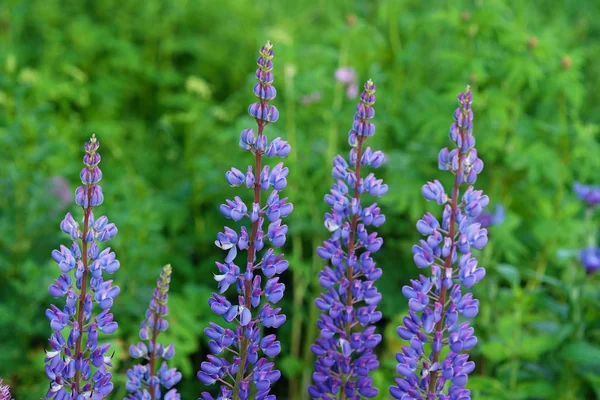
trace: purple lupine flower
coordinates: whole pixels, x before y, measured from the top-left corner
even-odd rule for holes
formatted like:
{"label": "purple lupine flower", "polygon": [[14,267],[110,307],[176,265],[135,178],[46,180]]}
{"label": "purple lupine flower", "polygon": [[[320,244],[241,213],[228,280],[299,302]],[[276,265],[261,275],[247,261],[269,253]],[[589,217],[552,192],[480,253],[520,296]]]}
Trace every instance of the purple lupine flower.
{"label": "purple lupine flower", "polygon": [[[103,202],[102,190],[98,183],[103,175],[98,165],[102,157],[97,153],[99,144],[94,134],[85,145],[84,166],[80,174],[83,185],[77,188],[75,197],[76,203],[83,208],[83,219],[80,225],[69,212],[60,225],[61,230],[69,236],[73,242],[70,248],[61,245],[59,250],[54,250],[52,255],[61,273],[57,280],[49,288],[50,294],[57,299],[65,297],[65,304],[62,309],[54,305],[45,311],[53,332],[49,340],[51,349],[46,351],[45,370],[50,382],[50,387],[46,394],[46,398],[73,400],[86,398],[101,399],[107,397],[113,389],[112,376],[107,367],[112,367],[109,351],[110,344],[99,345],[99,332],[110,335],[118,328],[109,310],[120,291],[119,286],[114,286],[112,280],[105,280],[105,274],[112,274],[120,268],[119,262],[109,247],[101,250],[99,244],[109,240],[117,234],[117,229],[114,223],[109,223],[107,217],[95,218],[92,210]],[[100,311],[94,314],[94,302]]]}
{"label": "purple lupine flower", "polygon": [[336,181],[330,193],[325,196],[325,202],[332,208],[325,216],[325,225],[332,237],[316,250],[319,256],[330,263],[319,275],[319,281],[324,293],[315,301],[315,305],[323,312],[317,324],[321,333],[311,350],[317,357],[313,379],[314,383],[308,389],[310,396],[317,399],[355,399],[375,397],[378,393],[369,375],[379,364],[374,349],[381,342],[381,335],[375,333],[375,325],[382,317],[382,312],[375,310],[382,297],[373,283],[383,274],[373,261],[372,254],[378,251],[384,241],[370,228],[377,228],[385,222],[385,217],[376,203],[367,206],[361,200],[361,193],[379,197],[387,192],[387,186],[370,174],[365,177],[361,176],[361,167],[379,167],[384,159],[383,153],[364,146],[367,139],[376,129],[370,121],[374,116],[375,86],[370,79],[365,85],[356,112],[353,126],[349,133],[349,143],[352,147],[347,160],[339,155],[334,158],[332,174]]}
{"label": "purple lupine flower", "polygon": [[[431,268],[431,277],[421,275],[402,289],[403,295],[409,299],[409,315],[404,317],[403,324],[397,331],[398,335],[409,343],[396,356],[398,377],[388,391],[396,399],[457,400],[470,400],[470,391],[465,388],[469,374],[476,366],[463,352],[471,349],[478,343],[468,319],[477,316],[479,301],[466,291],[485,276],[485,269],[478,266],[478,262],[472,253],[472,249],[481,249],[487,242],[487,231],[477,220],[489,202],[489,197],[472,187],[483,168],[483,162],[478,158],[472,133],[473,125],[473,114],[471,108],[472,96],[469,86],[466,91],[458,96],[459,106],[454,114],[454,121],[449,132],[450,138],[458,147],[450,151],[446,148],[439,153],[439,165],[441,170],[448,170],[454,174],[454,187],[448,196],[439,182],[426,184],[423,189],[424,198],[444,206],[441,223],[429,212],[417,224],[417,230],[427,238],[413,247],[414,262],[420,268]],[[461,195],[460,189],[465,183],[470,186]],[[425,354],[426,342],[430,350],[429,354]],[[443,351],[444,346],[450,347]]]}
{"label": "purple lupine flower", "polygon": [[594,273],[596,270],[600,269],[600,248],[594,247],[590,247],[584,249],[580,251],[579,256],[580,261],[583,265],[587,273],[590,274]]}
{"label": "purple lupine flower", "polygon": [[[174,356],[175,350],[173,344],[165,346],[157,342],[157,336],[168,328],[168,323],[165,318],[168,313],[168,293],[172,270],[171,265],[165,265],[162,270],[160,275],[146,314],[146,318],[141,324],[139,336],[142,341],[135,345],[130,345],[129,354],[134,358],[142,358],[149,361],[143,365],[139,364],[127,371],[128,380],[126,387],[130,394],[126,399],[137,400],[158,400],[162,398],[166,400],[180,400],[180,395],[172,387],[180,381],[183,375],[174,368],[168,369],[166,361]],[[161,386],[167,391],[163,398],[161,395]],[[156,369],[158,361],[164,359],[160,368]]]}
{"label": "purple lupine flower", "polygon": [[58,209],[63,210],[72,202],[72,194],[69,188],[69,183],[64,177],[60,176],[53,176],[50,180],[50,191],[55,198],[58,202]]}
{"label": "purple lupine flower", "polygon": [[0,380],[0,400],[12,400],[11,394],[10,393],[10,389],[8,385],[4,385],[2,384],[3,382],[1,377]]}
{"label": "purple lupine flower", "polygon": [[[257,122],[257,133],[250,129],[243,130],[238,145],[254,155],[254,166],[249,166],[245,174],[233,167],[226,175],[227,182],[233,186],[245,186],[253,191],[254,197],[252,203],[246,204],[238,197],[221,206],[221,211],[226,217],[235,221],[247,219],[251,222],[250,230],[243,225],[239,232],[227,227],[217,235],[216,246],[227,252],[223,263],[217,262],[218,273],[214,275],[220,290],[209,299],[209,306],[216,315],[221,315],[225,321],[234,324],[234,328],[226,328],[212,322],[205,332],[210,339],[208,344],[212,354],[203,362],[197,375],[200,381],[206,385],[218,384],[220,388],[216,398],[206,392],[201,394],[201,400],[245,400],[250,398],[258,400],[274,400],[276,396],[269,394],[271,385],[280,379],[281,374],[270,360],[280,353],[280,343],[274,334],[263,336],[262,327],[277,328],[287,320],[279,307],[273,306],[283,297],[285,286],[276,276],[288,269],[288,262],[268,247],[259,258],[258,254],[265,246],[265,242],[269,241],[272,247],[281,247],[286,240],[287,226],[282,224],[282,219],[292,212],[293,206],[278,194],[287,184],[288,169],[281,162],[273,166],[263,165],[265,157],[286,157],[290,151],[290,145],[279,137],[269,142],[263,132],[268,123],[277,121],[279,114],[275,106],[268,104],[276,95],[273,83],[273,52],[271,43],[267,42],[260,50],[256,75],[258,82],[253,89],[258,101],[249,107],[249,113]],[[232,285],[238,293],[233,303],[222,295]],[[245,269],[235,264],[238,252],[245,250],[247,255],[241,262]],[[270,192],[265,202],[261,204],[261,192]]]}
{"label": "purple lupine flower", "polygon": [[346,87],[346,96],[350,99],[354,99],[358,94],[359,88],[357,80],[357,76],[356,72],[353,68],[349,67],[339,67],[335,72],[335,79]]}
{"label": "purple lupine flower", "polygon": [[578,197],[586,203],[585,222],[587,233],[587,247],[578,251],[579,259],[588,274],[591,274],[600,268],[600,250],[596,245],[596,230],[592,223],[596,205],[597,207],[600,203],[600,187],[593,185],[583,185],[576,181],[573,186],[575,192]]}
{"label": "purple lupine flower", "polygon": [[349,67],[339,67],[335,72],[335,77],[338,82],[345,84],[349,84],[356,81],[357,77],[356,76],[356,72],[353,68]]}
{"label": "purple lupine flower", "polygon": [[584,185],[579,182],[575,182],[573,186],[575,192],[578,197],[586,203],[588,207],[594,207],[600,204],[600,186],[594,185]]}
{"label": "purple lupine flower", "polygon": [[482,228],[487,228],[494,225],[498,225],[503,223],[505,219],[506,210],[502,204],[497,204],[495,209],[493,213],[487,210],[482,211],[480,215],[474,220],[480,223]]}

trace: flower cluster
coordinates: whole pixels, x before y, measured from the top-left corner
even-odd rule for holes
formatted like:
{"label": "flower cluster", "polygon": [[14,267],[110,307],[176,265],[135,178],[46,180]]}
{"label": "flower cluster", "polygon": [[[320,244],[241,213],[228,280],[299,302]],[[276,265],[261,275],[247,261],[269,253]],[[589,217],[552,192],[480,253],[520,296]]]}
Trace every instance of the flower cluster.
{"label": "flower cluster", "polygon": [[[469,322],[458,318],[471,319],[477,315],[479,303],[472,294],[463,290],[470,288],[485,276],[485,269],[478,266],[478,260],[471,254],[472,249],[481,249],[487,244],[487,231],[477,220],[489,202],[489,198],[471,185],[475,183],[477,176],[483,169],[483,163],[478,157],[472,132],[473,127],[472,96],[469,86],[466,91],[458,95],[459,107],[454,114],[454,122],[449,131],[449,137],[458,147],[450,151],[446,148],[439,153],[439,169],[453,173],[455,177],[452,192],[449,197],[439,181],[430,182],[423,186],[422,193],[425,199],[436,202],[444,207],[441,224],[432,213],[426,213],[416,226],[418,231],[427,238],[412,248],[414,263],[420,268],[431,268],[431,277],[420,275],[418,279],[411,280],[411,286],[403,286],[402,293],[408,299],[409,315],[404,317],[403,324],[397,331],[398,335],[409,343],[396,356],[398,377],[389,392],[395,399],[460,400],[470,399],[470,391],[465,388],[469,374],[476,366],[463,352],[471,349],[478,343]],[[429,355],[425,355],[425,344],[430,344],[431,351]],[[461,196],[460,187],[465,184],[469,185]],[[443,346],[449,346],[448,350],[443,352]],[[447,381],[450,387],[445,391]]]}
{"label": "flower cluster", "polygon": [[[269,359],[279,355],[280,343],[273,334],[262,336],[261,328],[279,328],[287,319],[275,305],[283,297],[285,286],[277,276],[288,268],[288,262],[268,248],[259,260],[258,254],[265,246],[265,241],[269,241],[272,247],[282,247],[286,240],[287,226],[282,224],[282,219],[292,212],[293,206],[284,198],[280,198],[279,193],[287,184],[288,168],[279,163],[272,167],[262,164],[264,157],[286,157],[290,151],[290,145],[279,137],[269,142],[263,131],[268,124],[277,120],[279,115],[277,108],[269,103],[277,94],[273,84],[273,52],[271,43],[267,42],[260,50],[256,75],[258,81],[253,90],[259,101],[249,106],[248,112],[257,122],[258,130],[246,129],[241,134],[239,145],[254,155],[255,166],[248,166],[246,173],[232,167],[226,174],[226,180],[232,186],[245,186],[253,191],[254,197],[252,204],[245,204],[239,196],[221,206],[222,215],[234,221],[249,220],[251,224],[250,232],[243,225],[239,232],[226,226],[217,236],[216,245],[227,252],[224,261],[216,263],[219,273],[215,275],[219,291],[210,298],[209,304],[212,311],[234,326],[230,328],[212,322],[205,332],[210,339],[209,346],[212,353],[202,365],[197,377],[206,385],[220,384],[218,399],[244,400],[251,398],[258,400],[272,400],[276,397],[269,394],[271,385],[282,376]],[[244,271],[235,263],[239,249],[247,252]],[[223,295],[231,285],[237,290],[237,304],[233,303]],[[204,400],[215,399],[211,394],[205,392],[200,396]],[[265,204],[261,204],[261,192],[269,192]],[[264,228],[265,220],[269,221],[265,233]],[[263,285],[263,275],[266,281]]]}
{"label": "flower cluster", "polygon": [[[157,338],[160,332],[167,331],[168,323],[165,317],[168,313],[168,293],[172,269],[170,265],[166,265],[161,272],[149,306],[146,312],[146,318],[141,324],[139,336],[142,341],[135,345],[130,346],[129,353],[134,359],[142,358],[147,360],[146,365],[138,364],[127,371],[128,380],[126,387],[130,394],[128,399],[135,400],[177,400],[182,399],[176,390],[171,388],[181,380],[182,376],[175,368],[168,369],[166,361],[163,362],[160,368],[156,371],[156,364],[160,359],[169,360],[174,356],[175,349],[173,345],[164,346],[157,342]],[[161,386],[169,391],[161,398]]]}
{"label": "flower cluster", "polygon": [[600,187],[593,185],[583,185],[576,181],[573,187],[576,194],[580,199],[586,203],[585,223],[587,231],[587,247],[579,251],[579,259],[588,274],[591,274],[600,268],[600,248],[597,247],[596,242],[596,230],[592,225],[593,214],[599,204],[600,206]]}
{"label": "flower cluster", "polygon": [[10,389],[8,385],[4,385],[2,384],[2,380],[0,377],[0,400],[12,400],[12,398],[10,394]]}
{"label": "flower cluster", "polygon": [[341,399],[373,398],[379,393],[368,374],[379,365],[374,349],[381,342],[381,335],[375,333],[375,325],[382,317],[382,313],[375,309],[382,298],[374,284],[383,272],[376,265],[371,255],[379,250],[383,241],[371,227],[376,228],[385,223],[385,217],[376,203],[364,205],[359,195],[367,193],[378,198],[386,193],[389,187],[371,173],[365,177],[361,176],[361,167],[380,167],[384,160],[383,153],[364,146],[365,142],[375,131],[375,126],[370,121],[374,116],[375,86],[371,80],[365,84],[356,112],[353,126],[349,133],[350,150],[348,160],[339,155],[334,159],[332,174],[336,181],[330,193],[325,196],[325,202],[331,207],[331,211],[325,214],[325,225],[332,235],[317,250],[318,255],[329,263],[319,275],[319,281],[324,293],[315,301],[315,305],[323,312],[318,322],[320,336],[310,350],[317,356],[313,376],[314,384],[309,387],[309,394],[316,399],[332,399],[339,395]]}
{"label": "flower cluster", "polygon": [[575,182],[573,186],[574,190],[576,194],[581,200],[585,202],[588,207],[595,207],[600,205],[600,187],[595,185],[584,185],[579,182]]}
{"label": "flower cluster", "polygon": [[[112,376],[107,367],[111,366],[111,358],[108,354],[109,344],[98,344],[99,333],[112,334],[118,328],[109,309],[121,290],[110,280],[104,280],[104,274],[112,274],[119,269],[120,265],[113,252],[108,247],[101,251],[99,245],[113,238],[118,233],[114,223],[109,223],[106,216],[95,218],[92,209],[102,203],[103,199],[102,189],[98,184],[103,175],[98,165],[102,157],[97,153],[99,143],[94,135],[85,145],[84,167],[80,175],[83,185],[76,189],[76,203],[83,208],[83,218],[81,226],[69,212],[59,226],[73,241],[70,248],[61,245],[59,250],[54,250],[52,255],[61,273],[57,280],[49,288],[50,294],[56,298],[65,298],[65,304],[63,308],[51,305],[46,314],[53,332],[49,340],[51,350],[46,352],[45,371],[51,383],[45,398],[66,399],[99,399],[107,397],[114,387],[111,381]],[[94,304],[99,308],[100,312],[94,315]],[[68,336],[63,335],[66,328]]]}

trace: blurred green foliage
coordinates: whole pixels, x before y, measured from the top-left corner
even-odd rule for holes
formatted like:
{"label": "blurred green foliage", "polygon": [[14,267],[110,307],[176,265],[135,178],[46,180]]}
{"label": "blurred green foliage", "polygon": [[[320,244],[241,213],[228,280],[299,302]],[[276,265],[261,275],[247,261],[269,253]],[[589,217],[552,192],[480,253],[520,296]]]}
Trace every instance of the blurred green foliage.
{"label": "blurred green foliage", "polygon": [[[297,207],[289,222],[291,239],[286,250],[292,266],[284,281],[289,288],[283,305],[289,321],[279,331],[284,346],[279,364],[285,376],[275,388],[279,399],[306,399],[305,388],[310,379],[312,360],[308,347],[315,335],[313,298],[317,295],[316,275],[322,264],[313,251],[326,234],[322,222],[332,156],[346,149],[346,135],[352,120],[354,103],[332,76],[339,66],[355,67],[362,81],[371,77],[379,87],[374,145],[389,154],[384,176],[391,188],[381,205],[389,220],[381,232],[386,242],[377,259],[385,274],[379,285],[384,295],[380,370],[374,377],[384,400],[394,375],[394,355],[401,344],[394,331],[407,307],[399,289],[418,273],[409,250],[418,237],[413,224],[429,207],[420,196],[421,184],[438,177],[437,152],[445,145],[456,93],[469,83],[474,90],[475,134],[486,167],[478,183],[493,200],[507,207],[506,223],[491,228],[490,244],[480,257],[489,274],[476,290],[482,306],[476,325],[480,344],[472,354],[479,367],[469,382],[476,399],[590,399],[600,395],[600,296],[597,276],[586,276],[576,258],[558,255],[584,246],[590,231],[583,222],[583,209],[570,190],[574,180],[599,184],[600,2],[579,0],[525,1],[314,0],[309,2],[252,0],[207,1],[203,0],[4,0],[0,5],[0,373],[19,399],[40,398],[48,387],[43,371],[44,350],[50,330],[43,311],[52,300],[45,290],[58,274],[49,253],[66,240],[57,227],[66,210],[81,215],[67,200],[77,186],[83,142],[94,132],[101,142],[106,200],[99,211],[118,224],[119,234],[112,243],[123,267],[114,277],[123,290],[113,310],[121,327],[114,337],[116,389],[113,398],[124,397],[124,373],[131,364],[125,348],[134,340],[161,265],[174,264],[169,334],[178,349],[174,363],[186,375],[180,387],[184,400],[197,397],[202,388],[194,375],[207,350],[203,330],[211,318],[206,301],[214,287],[214,262],[223,256],[211,243],[226,221],[217,210],[223,199],[234,195],[222,177],[232,163],[240,169],[250,160],[236,146],[240,130],[253,125],[247,114],[257,48],[268,38],[275,44],[275,72],[281,121],[268,127],[270,137],[280,135],[292,142],[288,195]],[[318,90],[318,101],[306,105],[302,98]]]}

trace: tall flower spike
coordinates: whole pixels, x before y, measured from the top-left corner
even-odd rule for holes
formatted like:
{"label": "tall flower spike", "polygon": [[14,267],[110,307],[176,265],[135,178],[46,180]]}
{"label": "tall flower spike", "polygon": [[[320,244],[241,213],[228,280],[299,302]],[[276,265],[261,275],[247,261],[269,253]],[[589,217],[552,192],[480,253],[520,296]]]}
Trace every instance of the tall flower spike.
{"label": "tall flower spike", "polygon": [[379,167],[384,159],[383,153],[364,146],[368,137],[374,135],[375,127],[370,121],[374,116],[375,86],[370,79],[365,85],[357,107],[353,126],[349,133],[349,143],[352,147],[347,160],[339,154],[333,161],[332,175],[337,181],[324,201],[331,207],[330,212],[325,214],[325,227],[331,232],[331,238],[324,242],[317,250],[318,255],[329,263],[319,275],[319,281],[324,293],[315,301],[315,305],[323,312],[317,324],[321,333],[311,350],[317,357],[313,379],[314,383],[308,390],[311,397],[318,399],[349,399],[372,398],[379,394],[368,374],[379,366],[374,349],[381,341],[381,335],[375,333],[375,325],[382,317],[382,313],[375,309],[382,298],[374,284],[383,272],[376,265],[371,255],[379,250],[383,242],[376,232],[366,230],[381,226],[386,220],[376,203],[367,206],[362,204],[360,195],[367,193],[376,197],[384,195],[389,188],[372,174],[361,176],[361,167]]}
{"label": "tall flower spike", "polygon": [[[107,217],[103,216],[96,219],[92,211],[94,207],[99,206],[103,200],[102,190],[98,183],[103,176],[99,166],[101,158],[97,151],[100,145],[94,134],[85,145],[84,166],[80,174],[83,185],[76,189],[76,203],[83,208],[83,218],[81,226],[69,212],[60,225],[61,230],[69,236],[73,242],[70,248],[61,245],[59,250],[54,250],[52,255],[61,273],[57,280],[49,288],[50,294],[57,299],[65,298],[65,304],[63,308],[51,305],[46,314],[53,332],[49,340],[51,349],[46,352],[45,371],[51,383],[45,398],[68,399],[81,399],[86,398],[101,399],[107,397],[113,389],[112,376],[107,367],[112,367],[109,351],[110,344],[98,344],[99,333],[112,334],[118,327],[109,310],[120,291],[119,286],[113,286],[113,281],[104,279],[107,274],[112,274],[120,268],[119,262],[109,247],[101,251],[99,244],[111,239],[118,233],[114,223],[109,223]],[[95,308],[99,308],[98,312],[94,313]]]}
{"label": "tall flower spike", "polygon": [[[275,305],[284,295],[285,285],[276,277],[288,268],[288,262],[270,248],[264,251],[259,261],[258,254],[265,246],[265,241],[269,241],[272,247],[281,247],[286,240],[287,226],[282,224],[282,218],[289,215],[293,208],[286,198],[280,198],[279,192],[285,188],[287,181],[288,169],[279,163],[272,167],[262,164],[265,157],[285,157],[290,151],[290,145],[279,137],[269,142],[263,131],[268,124],[277,120],[279,114],[275,106],[269,104],[276,94],[273,82],[272,64],[273,52],[271,43],[267,42],[260,50],[254,92],[259,100],[247,109],[257,123],[257,134],[251,129],[245,129],[241,134],[239,145],[254,155],[254,167],[248,166],[246,174],[234,167],[226,173],[226,180],[232,186],[244,185],[253,191],[254,198],[251,204],[245,204],[238,196],[221,206],[221,211],[226,217],[235,221],[248,219],[251,224],[250,231],[243,225],[239,232],[227,227],[217,235],[216,246],[227,252],[223,262],[216,262],[218,272],[215,276],[219,290],[209,300],[209,305],[214,313],[223,317],[224,321],[234,325],[230,328],[212,322],[205,332],[210,339],[209,346],[212,353],[202,365],[197,377],[206,385],[218,384],[220,388],[216,400],[245,400],[250,398],[258,400],[274,400],[275,396],[269,394],[271,385],[282,376],[270,360],[280,353],[280,344],[273,333],[262,337],[262,328],[279,328],[287,319]],[[223,295],[231,285],[237,290],[237,304],[233,304]],[[239,251],[246,251],[244,272],[235,262]],[[210,394],[205,392],[200,395],[203,400],[216,399]],[[270,192],[265,202],[261,204],[261,192]],[[265,234],[263,226],[266,219],[270,221]]]}
{"label": "tall flower spike", "polygon": [[[483,168],[483,162],[478,158],[473,135],[473,114],[471,108],[472,96],[469,86],[466,91],[458,96],[459,105],[454,114],[454,121],[449,132],[450,138],[458,147],[450,151],[445,147],[439,154],[439,169],[455,174],[454,184],[450,198],[446,195],[443,186],[437,181],[424,185],[422,191],[425,198],[444,206],[441,223],[429,212],[417,224],[417,230],[426,238],[412,248],[415,264],[420,268],[431,268],[431,277],[420,275],[418,279],[411,280],[411,286],[403,286],[402,293],[408,299],[409,315],[404,317],[403,324],[397,331],[398,335],[409,343],[396,356],[398,377],[389,390],[394,399],[459,400],[470,400],[470,391],[465,388],[469,374],[476,366],[463,352],[471,349],[478,343],[468,319],[477,316],[479,302],[466,290],[485,277],[485,271],[471,253],[472,249],[482,249],[487,242],[487,232],[477,220],[489,202],[489,198],[479,190],[475,190],[472,185]],[[425,343],[430,343],[430,354],[425,354]],[[460,187],[465,184],[469,185],[461,196]],[[449,380],[448,391],[444,390]],[[450,347],[444,352],[443,346]],[[459,321],[459,316],[467,321]]]}
{"label": "tall flower spike", "polygon": [[[139,336],[142,341],[135,345],[130,346],[129,352],[132,357],[145,359],[148,363],[136,365],[127,371],[128,380],[126,387],[130,394],[126,399],[135,400],[181,400],[180,394],[173,388],[181,379],[183,375],[174,368],[168,369],[166,361],[173,357],[175,350],[173,344],[164,346],[157,342],[158,335],[168,329],[168,323],[165,318],[168,313],[168,293],[172,270],[171,265],[165,265],[162,270],[160,275],[146,314],[146,318],[141,324]],[[161,359],[165,360],[157,371],[157,364]],[[163,398],[161,394],[161,386],[167,391]]]}

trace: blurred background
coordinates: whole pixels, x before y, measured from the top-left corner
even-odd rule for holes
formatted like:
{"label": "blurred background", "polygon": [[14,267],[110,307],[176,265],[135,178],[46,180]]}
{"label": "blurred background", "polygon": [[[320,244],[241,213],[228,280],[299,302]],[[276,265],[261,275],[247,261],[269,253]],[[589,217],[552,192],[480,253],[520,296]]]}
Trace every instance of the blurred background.
{"label": "blurred background", "polygon": [[196,398],[204,388],[194,375],[208,352],[203,329],[213,317],[206,302],[216,285],[211,275],[223,254],[212,242],[227,221],[217,210],[224,199],[242,193],[228,186],[223,175],[231,165],[243,170],[251,158],[237,146],[240,131],[255,124],[245,111],[253,100],[252,85],[258,49],[268,38],[275,45],[275,83],[281,119],[267,128],[268,137],[283,136],[295,149],[286,161],[290,171],[286,193],[295,206],[285,252],[292,266],[284,276],[287,289],[282,305],[289,321],[278,331],[284,349],[277,363],[284,375],[274,389],[279,399],[305,400],[313,362],[309,347],[315,336],[317,273],[323,266],[314,249],[328,236],[322,221],[326,206],[322,199],[331,184],[331,158],[339,152],[347,154],[347,137],[357,100],[356,87],[371,77],[377,85],[376,134],[371,144],[389,156],[382,173],[391,191],[379,202],[389,221],[379,230],[386,242],[376,258],[385,275],[378,283],[385,317],[377,329],[385,338],[378,350],[382,368],[373,376],[384,400],[395,375],[394,355],[402,344],[395,331],[407,307],[400,288],[420,272],[412,262],[411,247],[419,238],[414,224],[426,210],[441,211],[423,201],[419,189],[428,180],[449,178],[437,170],[437,152],[450,144],[447,135],[458,93],[469,83],[473,90],[477,149],[486,166],[476,185],[491,197],[490,243],[479,256],[489,275],[474,289],[482,308],[475,322],[480,344],[471,353],[478,366],[469,383],[476,399],[594,399],[600,395],[599,275],[587,274],[578,257],[580,248],[596,244],[597,214],[585,220],[585,206],[572,191],[573,182],[600,183],[600,2],[577,0],[557,1],[330,0],[296,1],[236,0],[222,1],[188,0],[3,0],[0,7],[0,373],[18,400],[41,398],[48,386],[43,367],[50,327],[43,313],[52,300],[46,289],[59,274],[50,251],[69,241],[58,225],[68,210],[81,219],[81,210],[73,205],[85,141],[95,132],[102,146],[105,202],[95,213],[107,215],[120,229],[111,244],[123,266],[114,277],[122,291],[113,310],[121,328],[112,337],[116,380],[115,399],[125,397],[124,373],[132,364],[126,349],[134,342],[161,266],[170,262],[175,270],[170,297],[170,329],[161,341],[174,341],[177,351],[173,364],[185,374],[178,387],[184,399]]}

